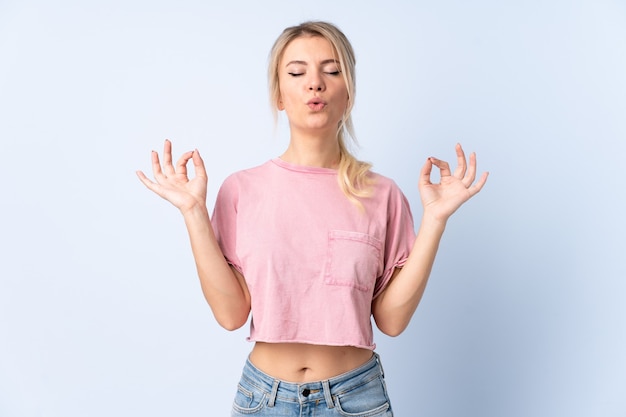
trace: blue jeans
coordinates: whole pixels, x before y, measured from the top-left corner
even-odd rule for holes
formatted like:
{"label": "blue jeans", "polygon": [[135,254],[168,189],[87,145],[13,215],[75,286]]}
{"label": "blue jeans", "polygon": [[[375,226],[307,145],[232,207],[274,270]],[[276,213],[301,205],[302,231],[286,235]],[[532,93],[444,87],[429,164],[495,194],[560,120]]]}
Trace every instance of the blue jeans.
{"label": "blue jeans", "polygon": [[327,380],[299,384],[278,380],[260,371],[247,359],[232,408],[232,417],[248,416],[335,417],[341,416],[358,417],[392,417],[393,415],[384,380],[384,374],[378,354],[374,354],[368,362],[353,370]]}

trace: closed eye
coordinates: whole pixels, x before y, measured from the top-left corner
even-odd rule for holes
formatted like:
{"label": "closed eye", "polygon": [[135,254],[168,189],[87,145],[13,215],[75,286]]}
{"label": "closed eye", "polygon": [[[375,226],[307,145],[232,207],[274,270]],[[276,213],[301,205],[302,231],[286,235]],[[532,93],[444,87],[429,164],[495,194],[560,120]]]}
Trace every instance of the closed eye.
{"label": "closed eye", "polygon": [[305,73],[300,73],[288,72],[288,74],[294,77],[302,76]]}

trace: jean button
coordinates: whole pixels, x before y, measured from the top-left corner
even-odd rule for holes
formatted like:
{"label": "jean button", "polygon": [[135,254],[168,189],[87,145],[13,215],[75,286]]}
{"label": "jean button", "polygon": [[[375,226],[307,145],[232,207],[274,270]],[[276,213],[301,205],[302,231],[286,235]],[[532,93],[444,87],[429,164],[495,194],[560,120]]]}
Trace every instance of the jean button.
{"label": "jean button", "polygon": [[308,397],[309,396],[311,391],[309,390],[311,389],[306,388],[302,391],[302,395],[305,397]]}

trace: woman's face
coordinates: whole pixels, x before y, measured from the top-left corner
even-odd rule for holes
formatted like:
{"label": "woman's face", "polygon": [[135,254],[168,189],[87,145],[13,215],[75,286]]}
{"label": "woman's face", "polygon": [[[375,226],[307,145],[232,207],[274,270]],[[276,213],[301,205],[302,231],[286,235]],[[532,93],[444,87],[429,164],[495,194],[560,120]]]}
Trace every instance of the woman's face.
{"label": "woman's face", "polygon": [[278,69],[280,97],[278,108],[285,111],[289,120],[292,136],[300,134],[329,136],[336,137],[338,126],[346,110],[348,103],[348,93],[338,60],[332,46],[329,41],[321,37],[314,36],[298,37],[290,42],[284,51]]}

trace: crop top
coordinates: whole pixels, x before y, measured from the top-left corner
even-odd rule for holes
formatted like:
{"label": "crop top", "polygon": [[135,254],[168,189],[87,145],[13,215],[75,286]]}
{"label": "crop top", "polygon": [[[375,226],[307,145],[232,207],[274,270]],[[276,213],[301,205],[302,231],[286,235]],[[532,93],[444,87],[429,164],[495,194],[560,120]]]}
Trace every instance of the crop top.
{"label": "crop top", "polygon": [[373,196],[360,199],[364,207],[359,207],[348,199],[339,186],[335,169],[294,165],[277,158],[257,167],[237,172],[226,178],[218,193],[211,222],[226,261],[244,275],[251,297],[251,321],[249,341],[347,346],[374,349],[371,316],[371,301],[384,290],[395,268],[403,266],[415,240],[413,220],[407,200],[393,180],[372,172]]}

